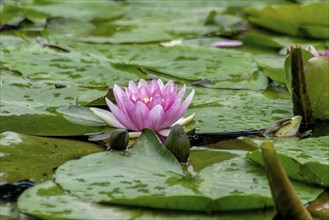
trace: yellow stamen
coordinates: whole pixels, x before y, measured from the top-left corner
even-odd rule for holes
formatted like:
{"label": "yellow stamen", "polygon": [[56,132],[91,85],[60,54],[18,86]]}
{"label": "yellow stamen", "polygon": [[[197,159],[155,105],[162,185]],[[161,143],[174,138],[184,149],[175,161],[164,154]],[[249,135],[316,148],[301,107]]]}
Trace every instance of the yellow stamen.
{"label": "yellow stamen", "polygon": [[151,98],[144,98],[144,101],[147,105],[147,103],[151,102],[153,97],[149,97]]}

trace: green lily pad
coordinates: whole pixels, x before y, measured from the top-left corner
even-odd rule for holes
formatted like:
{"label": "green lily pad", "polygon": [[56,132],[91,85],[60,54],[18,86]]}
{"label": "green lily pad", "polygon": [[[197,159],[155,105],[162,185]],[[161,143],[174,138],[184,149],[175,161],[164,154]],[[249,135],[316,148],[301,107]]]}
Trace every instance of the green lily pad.
{"label": "green lily pad", "polygon": [[103,127],[94,127],[78,124],[74,122],[69,121],[63,117],[60,113],[56,113],[54,109],[54,114],[28,114],[18,115],[0,116],[1,125],[0,128],[0,132],[12,131],[24,134],[32,135],[47,136],[80,136],[88,133],[101,132],[108,129]]}
{"label": "green lily pad", "polygon": [[[326,48],[326,44],[323,40],[315,39],[306,39],[299,36],[295,37],[291,36],[283,35],[264,30],[264,29],[258,30],[260,29],[251,29],[249,32],[238,37],[239,39],[243,41],[246,46],[250,46],[254,50],[258,48],[259,50],[258,54],[265,54],[266,50],[263,49],[267,48],[272,49],[270,55],[277,54],[277,51],[273,51],[276,49],[277,50],[290,47],[291,45],[295,45],[298,43],[302,45],[309,46],[311,45],[315,47],[323,50]],[[279,51],[282,55],[286,55],[286,50]]]}
{"label": "green lily pad", "polygon": [[5,3],[1,3],[0,6],[0,14],[1,12],[0,21],[0,25],[9,24],[9,25],[12,24],[12,25],[16,24],[24,19],[20,14],[21,10],[19,6],[13,2],[7,2]]}
{"label": "green lily pad", "polygon": [[59,23],[51,23],[47,36],[53,39],[59,39],[65,36],[75,41],[80,41],[98,43],[110,43],[114,44],[133,43],[145,43],[166,41],[181,38],[191,38],[213,33],[223,33],[230,35],[239,31],[238,23],[240,23],[241,18],[234,15],[218,15],[224,18],[230,17],[230,20],[226,22],[218,22],[215,24],[204,24],[210,9],[221,11],[224,9],[211,1],[196,2],[184,1],[180,2],[174,1],[158,1],[150,3],[146,1],[141,2],[127,1],[124,5],[124,15],[118,19],[114,20],[93,21],[81,27],[74,27],[67,21]]}
{"label": "green lily pad", "polygon": [[324,120],[329,120],[329,85],[329,58],[325,57],[316,57],[309,59],[306,65],[305,73],[305,77],[307,88],[308,95],[310,99],[313,113],[316,118]]}
{"label": "green lily pad", "polygon": [[20,218],[20,214],[15,204],[16,203],[12,203],[8,202],[9,203],[4,202],[0,202],[0,218],[3,219],[10,219],[20,220],[24,218]]}
{"label": "green lily pad", "polygon": [[312,37],[322,39],[328,39],[329,35],[328,28],[329,22],[327,18],[329,16],[327,8],[328,8],[328,2],[316,2],[316,3],[301,5],[295,4],[291,4],[276,6],[269,5],[263,8],[255,8],[251,7],[244,10],[249,16],[249,20],[253,23],[277,32],[294,36],[301,36]]}
{"label": "green lily pad", "polygon": [[233,131],[253,129],[262,129],[267,127],[274,122],[281,119],[291,117],[292,113],[291,95],[287,91],[275,92],[272,91],[260,92],[241,90],[216,90],[203,88],[203,89],[195,88],[196,94],[191,105],[187,111],[186,115],[195,113],[195,127],[198,132],[219,131]]}
{"label": "green lily pad", "polygon": [[258,64],[263,70],[266,75],[272,80],[281,84],[285,84],[285,80],[284,63],[285,57],[269,55],[256,55],[255,58]]}
{"label": "green lily pad", "polygon": [[[1,115],[4,116],[12,115],[35,114],[50,114],[51,111],[50,108],[70,105],[74,105],[78,96],[78,89],[77,85],[69,82],[61,81],[54,81],[50,80],[40,81],[33,81],[29,79],[24,79],[16,76],[12,76],[1,71],[2,77],[1,81],[3,82],[1,86]],[[57,85],[62,85],[64,88],[58,88]]]}
{"label": "green lily pad", "polygon": [[115,206],[92,203],[82,200],[80,200],[76,197],[64,192],[58,185],[51,181],[47,181],[36,186],[24,192],[20,197],[18,201],[18,206],[20,211],[42,219],[80,219],[84,220],[95,219],[118,219],[122,220],[135,219],[182,219],[202,219],[211,220],[220,218],[224,220],[233,219],[238,219],[271,220],[275,214],[273,209],[265,211],[258,211],[238,213],[218,213],[206,214],[189,212],[191,213],[165,210],[166,211],[151,209],[147,209],[123,206]]}
{"label": "green lily pad", "polygon": [[40,182],[51,179],[54,172],[59,165],[69,160],[76,159],[84,155],[101,151],[104,149],[97,145],[79,141],[59,139],[38,137],[20,134],[12,132],[5,132],[0,134],[1,142],[1,182],[6,182],[10,183],[21,180],[28,179],[35,182]]}
{"label": "green lily pad", "polygon": [[[295,138],[289,139],[280,139],[274,140],[274,146],[277,152],[280,157],[282,164],[287,174],[290,178],[310,183],[317,184],[323,186],[329,186],[329,161],[328,157],[329,155],[328,150],[329,136],[324,136],[322,137],[310,138],[302,140],[299,140]],[[258,150],[251,152],[247,153],[247,158],[248,158],[260,164],[263,164],[260,151]],[[257,140],[251,140],[252,143],[259,145],[261,141]]]}
{"label": "green lily pad", "polygon": [[24,15],[32,21],[37,22],[43,21],[49,18],[54,17],[61,17],[87,21],[95,19],[113,19],[118,17],[124,14],[123,8],[117,3],[113,1],[97,1],[93,2],[87,1],[80,2],[76,1],[54,0],[34,0],[32,1],[26,1],[28,4],[24,8]]}
{"label": "green lily pad", "polygon": [[49,136],[64,136],[81,135],[93,132],[97,132],[103,129],[103,127],[90,127],[89,124],[79,125],[66,120],[61,114],[56,111],[57,108],[76,104],[80,92],[78,86],[72,82],[47,80],[36,81],[21,77],[20,72],[17,72],[0,70],[1,72],[1,100],[0,98],[1,114],[0,118],[1,122],[0,132],[13,131],[20,133]]}
{"label": "green lily pad", "polygon": [[[142,68],[142,72],[151,78],[172,79],[179,82],[197,84],[203,81],[208,82],[202,85],[207,87],[259,90],[266,89],[268,84],[268,79],[259,69],[256,62],[250,54],[244,53],[237,51],[226,49],[213,48],[194,45],[181,45],[174,47],[163,47],[157,44],[139,45],[93,45],[81,43],[76,43],[74,47],[81,51],[88,51],[98,57],[105,56],[118,70],[127,69],[127,67]],[[237,60],[239,60],[239,65],[236,65]]]}
{"label": "green lily pad", "polygon": [[144,78],[144,75],[136,71],[118,70],[109,63],[109,60],[104,57],[91,56],[86,52],[68,48],[66,52],[58,49],[57,47],[53,47],[51,43],[39,39],[39,41],[35,43],[22,42],[3,44],[1,52],[2,64],[7,69],[18,71],[25,77],[35,80],[48,80],[69,81],[88,88],[97,87],[101,87],[105,88],[109,85],[113,85],[115,82],[124,84],[131,80],[136,80],[140,78]]}
{"label": "green lily pad", "polygon": [[[170,209],[204,211],[245,210],[261,208],[273,205],[266,178],[262,170],[254,166],[238,156],[231,159],[232,155],[225,155],[229,158],[222,162],[212,164],[195,173],[187,173],[182,170],[181,166],[171,153],[160,143],[153,131],[145,129],[142,135],[128,152],[106,152],[90,155],[77,160],[68,162],[58,168],[55,175],[55,181],[64,189],[81,198],[95,202],[132,205],[138,206]],[[309,200],[322,190],[300,185],[296,188],[301,194],[304,201]]]}

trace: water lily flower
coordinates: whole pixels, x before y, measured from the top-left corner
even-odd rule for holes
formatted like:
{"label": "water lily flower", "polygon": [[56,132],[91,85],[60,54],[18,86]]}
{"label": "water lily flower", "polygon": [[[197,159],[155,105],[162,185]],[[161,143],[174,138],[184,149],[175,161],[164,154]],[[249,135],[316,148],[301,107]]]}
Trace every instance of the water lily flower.
{"label": "water lily flower", "polygon": [[317,57],[320,56],[328,57],[329,59],[329,49],[324,52],[325,53],[320,53],[312,46],[308,46],[306,49],[315,56]]}
{"label": "water lily flower", "polygon": [[148,84],[145,80],[141,79],[137,85],[132,81],[129,82],[128,87],[121,89],[118,85],[114,85],[113,91],[117,105],[116,105],[106,98],[106,103],[111,111],[109,111],[97,108],[90,108],[92,112],[101,118],[110,126],[118,128],[124,128],[132,132],[129,137],[134,137],[139,136],[143,128],[148,128],[153,130],[163,136],[168,136],[171,126],[178,124],[184,125],[193,120],[194,114],[186,118],[181,118],[190,104],[194,95],[194,90],[183,100],[186,89],[186,84],[179,92],[177,87],[171,79],[166,85],[159,79],[157,80],[153,80]]}

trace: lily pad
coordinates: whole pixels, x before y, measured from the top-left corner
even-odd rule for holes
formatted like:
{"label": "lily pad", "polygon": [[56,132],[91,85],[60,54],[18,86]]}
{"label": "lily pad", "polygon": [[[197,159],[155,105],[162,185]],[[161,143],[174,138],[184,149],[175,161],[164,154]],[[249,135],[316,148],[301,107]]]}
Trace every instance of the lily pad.
{"label": "lily pad", "polygon": [[24,8],[24,15],[32,21],[37,22],[44,21],[49,18],[54,17],[61,17],[87,21],[95,19],[113,19],[118,17],[124,14],[123,8],[117,3],[113,1],[97,1],[93,2],[87,1],[80,2],[76,1],[54,0],[34,0],[24,2],[27,3]]}
{"label": "lily pad", "polygon": [[296,36],[312,37],[320,39],[328,39],[329,35],[328,28],[329,22],[327,18],[329,16],[327,8],[328,8],[328,2],[317,2],[309,4],[302,5],[294,4],[275,6],[269,5],[263,8],[255,8],[251,7],[244,10],[250,16],[249,19],[251,22],[258,25],[280,33]]}
{"label": "lily pad", "polygon": [[[322,137],[310,138],[302,140],[299,140],[295,138],[289,139],[283,139],[274,140],[274,146],[281,160],[283,166],[288,176],[293,179],[301,181],[315,184],[323,186],[329,186],[329,160],[328,158],[329,154],[328,150],[329,136],[324,136]],[[248,158],[260,164],[263,164],[260,151],[258,150],[251,152],[247,153],[247,158]],[[259,145],[261,141],[257,140],[251,140],[252,143]]]}
{"label": "lily pad", "polygon": [[[308,46],[312,45],[317,48],[324,50],[326,47],[325,41],[317,39],[306,39],[301,36],[296,36],[296,37],[284,35],[265,30],[266,29],[251,29],[249,32],[238,37],[239,39],[243,41],[246,46],[251,46],[251,50],[259,49],[259,54],[265,54],[266,51],[265,48],[273,49],[270,54],[273,55],[273,52],[278,53],[274,50],[284,49],[289,47],[298,43],[302,45]],[[286,50],[281,50],[280,53],[282,55],[286,55]]]}
{"label": "lily pad", "polygon": [[282,90],[280,93],[271,91],[260,92],[241,90],[217,90],[202,88],[204,89],[195,89],[196,94],[190,107],[187,112],[187,114],[195,113],[195,127],[198,132],[219,131],[233,131],[253,129],[262,129],[267,127],[274,122],[281,119],[291,117],[291,113],[292,107],[290,94],[286,91]]}
{"label": "lily pad", "polygon": [[1,12],[0,21],[0,25],[4,25],[7,24],[11,25],[15,25],[24,19],[20,14],[21,10],[20,7],[12,2],[6,2],[5,4],[3,3],[0,4],[0,14]]}
{"label": "lily pad", "polygon": [[210,214],[178,212],[178,211],[147,209],[123,206],[114,206],[87,202],[65,192],[57,185],[51,181],[47,181],[24,192],[19,199],[18,206],[20,211],[39,218],[46,219],[76,219],[80,220],[99,219],[119,219],[123,220],[134,219],[182,219],[200,219],[211,220],[220,218],[221,219],[240,219],[242,220],[248,218],[256,220],[271,220],[274,214],[274,210],[246,212],[242,213],[214,213]]}
{"label": "lily pad", "polygon": [[1,100],[0,98],[1,114],[0,118],[1,122],[0,132],[13,131],[25,134],[43,135],[50,136],[63,136],[82,135],[88,133],[100,131],[104,127],[91,127],[87,125],[82,126],[75,123],[70,122],[64,118],[62,114],[55,112],[57,108],[71,105],[75,105],[80,94],[78,86],[72,82],[47,80],[37,81],[21,77],[21,73],[6,69],[6,71],[1,70]]}
{"label": "lily pad", "polygon": [[28,179],[34,182],[40,182],[51,179],[54,172],[59,165],[69,160],[76,159],[84,155],[101,151],[104,149],[97,145],[79,141],[59,139],[38,137],[20,134],[12,132],[5,132],[0,134],[1,142],[1,182],[6,182],[10,183],[21,180]]}
{"label": "lily pad", "polygon": [[146,43],[166,41],[181,38],[191,38],[213,33],[224,33],[231,35],[239,31],[238,24],[242,18],[234,15],[218,15],[224,18],[230,17],[231,21],[213,24],[205,24],[209,11],[214,10],[223,11],[223,8],[211,1],[196,2],[184,1],[179,2],[175,1],[158,1],[150,3],[146,1],[139,2],[131,1],[126,1],[124,5],[124,15],[118,19],[114,20],[93,21],[81,27],[70,26],[70,22],[51,23],[47,36],[53,39],[58,39],[67,37],[75,41],[80,41],[98,43],[110,43],[114,44],[133,43]]}
{"label": "lily pad", "polygon": [[[163,47],[157,44],[139,45],[93,45],[80,43],[76,43],[74,47],[81,51],[88,51],[98,57],[104,56],[119,70],[125,69],[129,67],[139,68],[143,73],[152,78],[173,79],[182,83],[186,83],[197,84],[201,82],[208,82],[202,85],[207,87],[259,90],[266,89],[268,84],[268,79],[259,69],[253,57],[249,54],[227,49],[212,48],[193,45],[181,45],[174,47]],[[239,60],[239,65],[236,65],[237,60]]]}
{"label": "lily pad", "polygon": [[[142,135],[128,152],[106,152],[90,155],[74,161],[70,161],[59,167],[55,175],[55,181],[64,189],[81,198],[95,202],[132,205],[137,206],[183,210],[208,211],[247,210],[260,208],[273,205],[266,178],[262,170],[245,161],[241,156],[208,166],[194,174],[184,172],[176,159],[159,141],[153,131],[145,129]],[[296,188],[301,194],[304,201],[309,200],[321,191],[320,189],[300,185]]]}
{"label": "lily pad", "polygon": [[272,80],[281,84],[285,84],[285,80],[284,63],[285,57],[280,56],[266,55],[256,55],[255,58],[258,64],[263,70],[266,75]]}
{"label": "lily pad", "polygon": [[33,80],[51,80],[56,79],[59,81],[69,81],[88,88],[97,87],[101,87],[105,88],[109,85],[113,85],[114,82],[123,84],[131,80],[136,80],[145,76],[141,73],[136,71],[119,70],[111,65],[105,57],[90,56],[87,52],[76,50],[70,51],[70,48],[64,50],[62,49],[58,50],[58,47],[54,47],[51,43],[40,39],[34,43],[21,42],[4,44],[1,51],[2,63],[3,66],[8,69],[20,72],[24,77],[28,77]]}

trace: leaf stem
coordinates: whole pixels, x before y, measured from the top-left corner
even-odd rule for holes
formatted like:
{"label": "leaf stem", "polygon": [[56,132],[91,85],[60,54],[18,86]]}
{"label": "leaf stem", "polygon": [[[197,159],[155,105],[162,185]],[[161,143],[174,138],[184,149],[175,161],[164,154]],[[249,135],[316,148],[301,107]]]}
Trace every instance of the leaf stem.
{"label": "leaf stem", "polygon": [[284,219],[297,220],[302,219],[307,220],[311,220],[312,218],[308,211],[304,208],[303,204],[294,190],[281,164],[278,156],[271,142],[264,142],[261,148],[263,160],[266,172],[271,190],[273,199],[276,207],[279,219]]}

